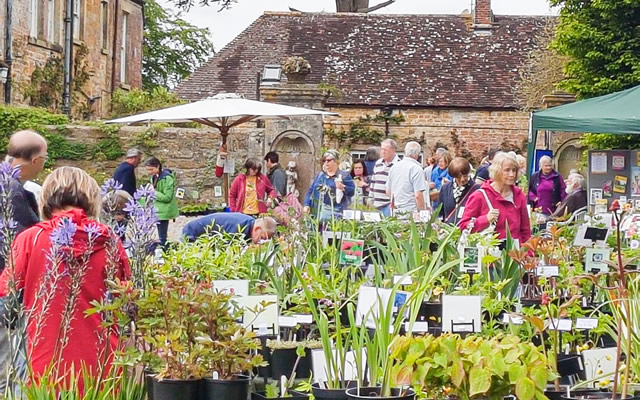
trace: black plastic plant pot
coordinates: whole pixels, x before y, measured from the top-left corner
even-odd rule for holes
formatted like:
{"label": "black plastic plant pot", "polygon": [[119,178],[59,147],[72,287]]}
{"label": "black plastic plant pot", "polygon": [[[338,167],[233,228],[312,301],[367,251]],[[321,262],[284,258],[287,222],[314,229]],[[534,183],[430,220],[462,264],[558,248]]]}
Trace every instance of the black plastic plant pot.
{"label": "black plastic plant pot", "polygon": [[316,400],[348,400],[348,397],[345,391],[349,388],[353,388],[357,385],[356,381],[348,381],[344,387],[340,389],[329,389],[320,387],[320,383],[316,383],[312,384],[312,393]]}
{"label": "black plastic plant pot", "polygon": [[574,375],[578,375],[582,379],[586,379],[586,378],[583,366],[582,356],[577,354],[571,354],[567,355],[563,354],[559,354],[557,364],[558,369],[558,373],[561,377],[565,377]]}
{"label": "black plastic plant pot", "polygon": [[[557,391],[552,387],[548,387],[543,393],[551,400],[561,400],[567,396],[567,391],[566,387],[561,387],[561,389]],[[600,389],[592,388],[579,388],[581,389],[576,389],[570,392],[572,397],[577,397],[581,396],[585,394],[594,393],[600,392]]]}
{"label": "black plastic plant pot", "polygon": [[428,322],[430,326],[433,325],[440,325],[441,320],[442,316],[442,303],[438,302],[423,302],[418,313],[418,318]]}
{"label": "black plastic plant pot", "polygon": [[[289,391],[290,397],[279,397],[274,400],[276,400],[280,399],[285,400],[307,400],[309,399],[309,395],[294,391]],[[252,392],[251,395],[251,400],[264,400],[268,399],[266,396],[265,392]],[[269,400],[273,400],[275,399],[271,399]]]}
{"label": "black plastic plant pot", "polygon": [[250,378],[248,376],[240,375],[236,375],[232,380],[223,380],[204,378],[202,384],[202,393],[201,400],[243,400],[248,399]]}
{"label": "black plastic plant pot", "polygon": [[401,392],[401,390],[396,388],[391,388],[391,396],[385,397],[380,396],[381,387],[361,387],[358,392],[358,388],[351,388],[346,390],[347,398],[353,400],[366,400],[370,399],[383,400],[415,400],[415,393],[413,389],[409,389]]}
{"label": "black plastic plant pot", "polygon": [[[270,361],[272,374],[271,375],[272,379],[279,381],[281,376],[290,377],[297,358],[296,348],[292,349],[273,349],[271,352]],[[301,358],[296,369],[296,379],[304,379],[309,377],[311,369],[310,355],[310,351],[306,351],[306,357]]]}
{"label": "black plastic plant pot", "polygon": [[152,395],[153,400],[174,400],[178,399],[185,400],[199,400],[200,396],[200,390],[201,380],[175,380],[169,379],[157,380],[154,376],[153,380]]}
{"label": "black plastic plant pot", "polygon": [[145,382],[145,386],[148,400],[154,400],[153,395],[153,378],[154,374],[152,370],[148,369],[145,369],[144,372]]}
{"label": "black plastic plant pot", "polygon": [[[562,399],[567,400],[611,400],[613,396],[611,392],[605,392],[599,391],[601,392],[585,393],[570,393],[568,397],[566,394],[562,396]],[[617,394],[615,399],[626,400],[636,399],[636,397],[632,395],[628,395],[624,398],[619,394]]]}

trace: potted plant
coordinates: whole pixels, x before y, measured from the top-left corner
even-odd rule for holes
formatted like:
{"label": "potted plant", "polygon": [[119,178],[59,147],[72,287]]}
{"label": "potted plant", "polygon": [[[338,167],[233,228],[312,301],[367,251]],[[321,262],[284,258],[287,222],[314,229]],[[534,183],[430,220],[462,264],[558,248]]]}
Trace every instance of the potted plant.
{"label": "potted plant", "polygon": [[252,400],[276,399],[299,400],[307,400],[309,396],[291,389],[296,378],[296,370],[299,364],[300,360],[307,356],[304,346],[300,344],[295,351],[297,357],[295,362],[292,367],[290,376],[288,379],[284,374],[278,379],[265,387],[265,392],[254,392],[250,395]]}
{"label": "potted plant", "polygon": [[146,389],[157,400],[179,398],[187,400],[199,400],[201,378],[204,372],[201,362],[204,346],[197,340],[202,322],[202,315],[194,310],[198,285],[196,277],[192,274],[186,272],[180,276],[158,276],[150,280],[146,291],[137,302],[137,324],[138,334],[144,342],[144,354],[143,359],[152,369],[152,387]]}
{"label": "potted plant", "polygon": [[289,83],[304,83],[307,75],[311,72],[311,66],[308,60],[302,57],[296,56],[290,56],[285,59],[282,64],[282,71],[287,77]]}
{"label": "potted plant", "polygon": [[411,387],[418,393],[429,398],[455,397],[464,400],[480,398],[499,399],[509,395],[516,395],[519,400],[545,399],[543,392],[548,381],[555,377],[547,362],[545,355],[534,344],[521,342],[517,336],[505,335],[488,339],[477,336],[468,336],[464,339],[454,334],[446,334],[438,337],[428,335],[421,337],[397,337],[391,347],[391,358],[393,365],[391,372],[391,379],[397,387]]}
{"label": "potted plant", "polygon": [[[281,376],[285,376],[290,372],[293,365],[297,363],[296,376],[303,379],[309,377],[311,372],[310,354],[310,350],[322,348],[321,342],[317,340],[306,340],[301,342],[276,340],[267,340],[267,346],[271,351],[270,357],[272,370],[272,379],[279,380]],[[300,345],[304,349],[306,356],[299,360],[296,351]]]}
{"label": "potted plant", "polygon": [[260,342],[256,337],[255,333],[246,329],[236,321],[240,318],[242,311],[234,309],[231,302],[232,294],[213,290],[210,285],[205,285],[205,290],[198,291],[197,300],[197,309],[202,317],[202,331],[195,340],[204,346],[201,359],[207,370],[202,385],[202,400],[224,400],[247,399],[249,391],[250,377],[243,374],[265,364],[260,354],[256,354],[261,347]]}

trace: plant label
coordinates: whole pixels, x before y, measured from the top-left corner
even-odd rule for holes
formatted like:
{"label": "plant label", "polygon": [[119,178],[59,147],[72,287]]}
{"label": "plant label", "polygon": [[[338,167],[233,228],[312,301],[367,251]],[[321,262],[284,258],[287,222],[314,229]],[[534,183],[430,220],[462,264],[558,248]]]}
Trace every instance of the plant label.
{"label": "plant label", "polygon": [[587,248],[585,255],[585,271],[596,274],[603,272],[609,272],[609,265],[605,263],[610,259],[610,248]]}
{"label": "plant label", "polygon": [[417,321],[413,323],[413,327],[411,330],[410,324],[409,322],[405,322],[405,331],[408,333],[428,333],[429,329],[428,324],[428,322],[424,321]]}
{"label": "plant label", "polygon": [[459,332],[466,331],[480,332],[482,318],[481,308],[482,296],[443,295],[442,300],[442,332]]}
{"label": "plant label", "polygon": [[547,277],[558,277],[559,275],[559,267],[556,265],[546,265],[542,266],[538,266],[536,269],[536,273],[538,276]]}
{"label": "plant label", "polygon": [[295,318],[296,318],[297,323],[303,325],[309,325],[313,323],[313,316],[310,314],[295,314],[291,316]]}
{"label": "plant label", "polygon": [[598,319],[596,318],[577,318],[576,321],[576,329],[589,330],[597,328],[598,324]]}
{"label": "plant label", "polygon": [[365,222],[380,222],[381,220],[381,214],[377,212],[363,212],[362,214]]}
{"label": "plant label", "polygon": [[397,275],[396,274],[393,278],[393,283],[394,285],[399,283],[401,285],[410,285],[413,283],[412,280],[411,276]]}
{"label": "plant label", "polygon": [[289,316],[279,316],[278,318],[278,322],[280,327],[288,328],[292,328],[296,327],[297,323],[297,319],[295,317]]}
{"label": "plant label", "polygon": [[183,188],[177,188],[176,191],[176,198],[181,199],[183,199],[185,195],[185,189]]}
{"label": "plant label", "polygon": [[364,244],[364,240],[352,239],[342,239],[339,257],[339,264],[344,265],[350,265],[359,266],[362,264]]}
{"label": "plant label", "polygon": [[481,273],[482,259],[484,255],[483,247],[463,247],[460,254],[461,258],[460,271],[461,273],[472,274],[477,274]]}
{"label": "plant label", "polygon": [[222,197],[222,187],[220,186],[214,186],[214,197]]}
{"label": "plant label", "polygon": [[523,325],[524,320],[522,316],[508,313],[504,313],[503,316],[503,323],[508,324],[510,323],[514,325]]}
{"label": "plant label", "polygon": [[548,329],[552,330],[565,331],[571,331],[573,326],[573,321],[570,319],[553,319],[549,321]]}

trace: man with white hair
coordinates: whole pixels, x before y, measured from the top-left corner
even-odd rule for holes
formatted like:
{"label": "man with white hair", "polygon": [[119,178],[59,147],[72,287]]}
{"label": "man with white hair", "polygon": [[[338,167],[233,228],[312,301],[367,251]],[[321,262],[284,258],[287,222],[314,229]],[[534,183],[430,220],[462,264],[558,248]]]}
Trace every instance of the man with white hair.
{"label": "man with white hair", "polygon": [[424,201],[423,192],[427,190],[422,167],[418,161],[422,152],[421,145],[414,141],[406,143],[404,158],[390,169],[387,185],[387,194],[392,198],[392,207],[394,212],[403,213],[411,213],[426,209]]}
{"label": "man with white hair", "polygon": [[585,188],[585,180],[583,176],[577,173],[571,173],[566,181],[566,190],[567,196],[561,203],[556,210],[551,216],[551,218],[560,218],[572,214],[581,209],[586,209],[587,205],[587,194]]}
{"label": "man with white hair", "polygon": [[396,154],[397,144],[394,139],[386,139],[381,142],[380,150],[381,158],[375,164],[370,182],[370,195],[374,207],[380,211],[385,216],[390,216],[390,206],[391,200],[387,193],[387,185],[389,173],[391,168],[401,160]]}

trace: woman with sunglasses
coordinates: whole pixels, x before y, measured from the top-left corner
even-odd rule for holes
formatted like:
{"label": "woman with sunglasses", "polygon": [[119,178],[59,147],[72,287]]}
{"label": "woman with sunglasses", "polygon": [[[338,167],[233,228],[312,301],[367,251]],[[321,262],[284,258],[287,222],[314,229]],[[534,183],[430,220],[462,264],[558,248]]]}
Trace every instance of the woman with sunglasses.
{"label": "woman with sunglasses", "polygon": [[314,214],[321,222],[325,222],[335,218],[342,218],[342,213],[349,204],[351,198],[354,194],[355,190],[355,185],[348,171],[340,171],[338,167],[338,152],[332,149],[325,152],[322,159],[323,163],[322,171],[316,176],[305,197],[304,206],[304,212],[309,213],[314,209]]}

